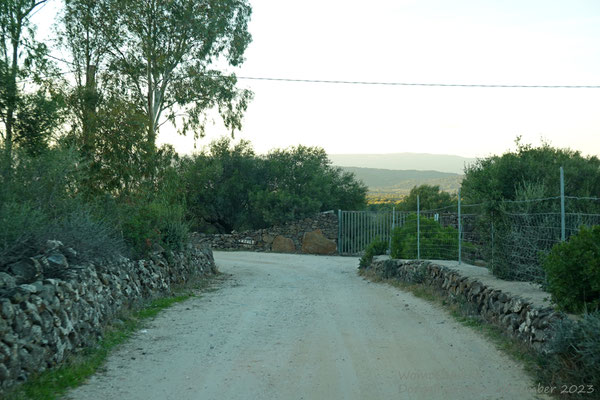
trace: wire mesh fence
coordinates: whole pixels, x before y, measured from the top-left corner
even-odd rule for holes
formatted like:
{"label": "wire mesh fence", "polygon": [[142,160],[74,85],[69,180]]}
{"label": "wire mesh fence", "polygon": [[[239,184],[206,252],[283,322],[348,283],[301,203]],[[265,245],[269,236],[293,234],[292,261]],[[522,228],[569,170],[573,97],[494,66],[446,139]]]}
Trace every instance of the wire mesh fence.
{"label": "wire mesh fence", "polygon": [[454,260],[489,268],[496,276],[505,279],[545,283],[545,272],[541,264],[554,245],[576,234],[582,226],[600,225],[600,197],[555,197],[502,202],[491,204],[458,204],[435,210],[415,210],[411,212],[393,212],[377,213],[340,211],[340,254],[359,254],[376,237],[390,242],[395,257],[409,259]]}
{"label": "wire mesh fence", "polygon": [[[339,254],[354,255],[360,254],[364,250],[367,245],[377,238],[380,240],[390,241],[394,222],[394,212],[340,211],[338,213],[339,228],[338,241],[338,250]],[[402,223],[402,219],[398,219]]]}

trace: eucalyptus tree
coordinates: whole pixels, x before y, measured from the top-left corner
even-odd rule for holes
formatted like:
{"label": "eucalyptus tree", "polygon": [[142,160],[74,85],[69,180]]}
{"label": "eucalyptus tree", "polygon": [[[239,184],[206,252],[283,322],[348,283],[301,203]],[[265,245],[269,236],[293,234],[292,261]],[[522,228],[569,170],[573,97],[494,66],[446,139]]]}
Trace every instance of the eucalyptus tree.
{"label": "eucalyptus tree", "polygon": [[126,88],[137,105],[145,113],[147,126],[146,141],[150,152],[154,151],[157,134],[163,123],[170,122],[177,126],[179,133],[185,134],[193,131],[195,137],[202,136],[207,121],[206,112],[211,109],[217,109],[226,127],[233,131],[241,128],[241,119],[253,94],[249,91],[238,89],[236,75],[223,73],[216,66],[239,66],[244,60],[244,53],[252,38],[248,30],[251,8],[247,0],[108,0],[100,19],[111,57],[110,69],[118,84]]}
{"label": "eucalyptus tree", "polygon": [[84,157],[91,159],[95,148],[96,135],[98,118],[98,108],[101,102],[101,92],[98,82],[99,76],[106,71],[106,61],[108,53],[108,44],[101,23],[101,18],[109,3],[105,0],[64,0],[64,6],[59,21],[59,42],[70,54],[70,68],[73,72],[74,78],[74,88],[70,91],[69,104],[75,119],[73,126],[76,131],[79,147]]}
{"label": "eucalyptus tree", "polygon": [[[0,118],[3,124],[2,136],[4,151],[4,159],[6,171],[11,170],[13,146],[15,142],[23,138],[18,134],[38,134],[37,130],[26,123],[20,126],[26,130],[18,132],[17,117],[20,103],[23,98],[21,82],[32,80],[39,85],[44,75],[51,68],[46,57],[47,49],[45,45],[35,41],[35,29],[30,20],[31,16],[45,4],[48,0],[1,0],[0,5]],[[27,107],[21,110],[31,117],[36,111],[47,112],[47,104],[39,98],[24,103]],[[37,119],[33,118],[28,122],[35,123]],[[36,106],[42,106],[42,110],[37,110]]]}

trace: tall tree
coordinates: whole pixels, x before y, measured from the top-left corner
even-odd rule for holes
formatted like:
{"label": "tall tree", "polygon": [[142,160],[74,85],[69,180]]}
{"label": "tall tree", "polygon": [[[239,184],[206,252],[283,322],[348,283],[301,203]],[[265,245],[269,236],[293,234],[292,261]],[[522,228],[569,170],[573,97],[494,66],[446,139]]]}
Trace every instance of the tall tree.
{"label": "tall tree", "polygon": [[17,80],[31,77],[36,67],[45,63],[46,47],[34,41],[34,30],[30,22],[30,15],[48,0],[1,0],[0,5],[0,117],[4,125],[3,137],[5,169],[10,172],[12,161],[12,151],[15,138],[15,121],[20,93]]}
{"label": "tall tree", "polygon": [[107,9],[109,3],[105,0],[65,0],[62,14],[60,18],[60,29],[59,36],[61,45],[69,51],[75,80],[75,86],[69,97],[71,109],[75,115],[76,121],[75,126],[80,149],[85,158],[92,159],[96,137],[98,108],[100,104],[101,93],[98,82],[98,76],[102,69],[108,50],[108,44],[100,22],[103,10]]}
{"label": "tall tree", "polygon": [[233,130],[240,129],[242,116],[251,98],[251,91],[236,88],[237,78],[233,75],[224,75],[220,71],[210,69],[213,64],[237,66],[243,62],[243,55],[251,39],[248,29],[251,8],[247,0],[173,0],[169,1],[151,0],[109,0],[101,18],[103,28],[111,54],[111,66],[121,83],[130,90],[139,108],[145,111],[147,122],[147,142],[149,151],[154,151],[158,130],[165,122],[180,123],[179,131],[182,135],[194,130],[195,137],[202,136],[206,122],[205,111],[216,107],[227,127]]}

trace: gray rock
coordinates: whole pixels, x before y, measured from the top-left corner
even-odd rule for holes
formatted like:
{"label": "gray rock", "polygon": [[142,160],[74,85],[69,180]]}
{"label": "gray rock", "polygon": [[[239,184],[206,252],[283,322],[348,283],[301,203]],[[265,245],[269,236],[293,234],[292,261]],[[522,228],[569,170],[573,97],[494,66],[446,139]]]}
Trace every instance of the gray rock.
{"label": "gray rock", "polygon": [[12,276],[4,272],[0,272],[0,289],[10,289],[15,287],[16,285],[16,279]]}
{"label": "gray rock", "polygon": [[22,284],[17,287],[17,290],[27,294],[29,295],[33,294],[38,293],[38,287],[34,285],[28,284]]}
{"label": "gray rock", "polygon": [[0,382],[1,382],[8,380],[10,378],[10,374],[8,369],[3,363],[1,364],[0,365]]}
{"label": "gray rock", "polygon": [[510,310],[514,313],[519,313],[522,309],[524,305],[524,302],[520,299],[517,298],[512,301],[512,304]]}
{"label": "gray rock", "polygon": [[57,240],[47,240],[46,245],[46,252],[49,252],[57,250],[64,246],[62,242]]}
{"label": "gray rock", "polygon": [[0,311],[3,318],[4,319],[9,321],[13,319],[14,315],[14,307],[9,300],[5,299],[1,299],[0,302]]}
{"label": "gray rock", "polygon": [[8,265],[8,269],[15,278],[16,284],[27,283],[35,281],[42,273],[42,269],[40,263],[36,260],[32,258],[28,258]]}
{"label": "gray rock", "polygon": [[62,253],[55,251],[54,251],[46,257],[47,260],[50,266],[50,268],[55,269],[67,269],[69,266],[67,258]]}

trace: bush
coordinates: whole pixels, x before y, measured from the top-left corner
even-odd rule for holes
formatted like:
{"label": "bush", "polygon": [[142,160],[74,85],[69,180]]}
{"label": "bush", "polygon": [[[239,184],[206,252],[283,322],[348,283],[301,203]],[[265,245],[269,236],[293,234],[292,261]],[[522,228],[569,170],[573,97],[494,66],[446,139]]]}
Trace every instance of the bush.
{"label": "bush", "polygon": [[52,148],[34,156],[17,149],[14,156],[14,165],[10,179],[4,178],[0,185],[0,268],[25,257],[35,256],[43,251],[47,240],[60,240],[65,246],[75,248],[80,259],[107,258],[120,254],[126,249],[115,226],[102,218],[103,212],[94,212],[92,207],[79,196],[77,163],[79,159],[75,151],[62,148]]}
{"label": "bush", "polygon": [[[443,227],[433,219],[421,216],[420,221],[420,258],[425,259],[456,260],[458,257],[458,230],[450,226]],[[418,254],[417,249],[417,214],[410,214],[402,226],[395,228],[392,234],[391,247],[391,257],[395,259],[416,259]]]}
{"label": "bush", "polygon": [[561,384],[580,385],[592,385],[596,390],[600,385],[600,337],[598,333],[600,329],[600,311],[586,313],[580,321],[574,321],[568,318],[562,319],[553,326],[553,334],[548,343],[549,355],[542,361],[543,365],[542,373],[547,376],[541,377],[548,382],[548,379],[555,380],[559,377]]}
{"label": "bush", "polygon": [[157,248],[159,246],[167,250],[181,250],[187,241],[188,235],[188,228],[187,224],[184,220],[185,211],[182,205],[170,204],[159,200],[155,200],[147,204],[140,202],[129,205],[125,208],[123,224],[122,223],[123,235],[126,243],[133,251],[133,257],[143,257],[150,251]]}
{"label": "bush", "polygon": [[600,225],[590,228],[582,227],[577,235],[572,236],[569,241],[555,245],[544,261],[543,266],[547,274],[548,288],[553,300],[561,309],[571,312],[576,312],[597,310],[600,306]]}
{"label": "bush", "polygon": [[369,266],[372,262],[374,255],[381,255],[385,254],[388,248],[388,245],[387,241],[383,240],[378,237],[376,237],[365,249],[364,253],[359,262],[359,267],[363,268]]}
{"label": "bush", "polygon": [[98,259],[111,259],[121,255],[127,254],[127,249],[123,240],[120,236],[115,227],[106,221],[94,216],[92,212],[88,207],[82,206],[82,208],[71,212],[60,219],[52,222],[39,232],[39,241],[44,244],[47,239],[60,240],[65,246],[74,248],[77,253],[77,257],[80,261]]}
{"label": "bush", "polygon": [[0,202],[0,266],[11,263],[29,255],[34,252],[37,246],[37,234],[46,224],[47,219],[43,213],[27,202],[19,203],[11,201]]}

